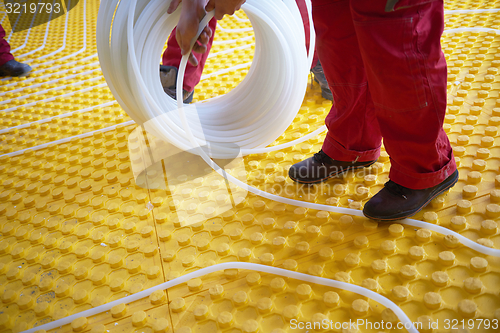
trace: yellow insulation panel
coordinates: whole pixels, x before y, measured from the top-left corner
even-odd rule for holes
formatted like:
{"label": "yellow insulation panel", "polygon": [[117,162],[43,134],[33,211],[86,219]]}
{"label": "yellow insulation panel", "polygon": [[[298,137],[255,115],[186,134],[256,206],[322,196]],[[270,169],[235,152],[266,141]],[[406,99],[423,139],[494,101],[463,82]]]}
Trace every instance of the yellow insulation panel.
{"label": "yellow insulation panel", "polygon": [[[500,258],[483,255],[457,242],[457,238],[394,223],[380,223],[362,218],[281,204],[249,194],[225,183],[217,174],[193,161],[182,163],[186,156],[158,161],[134,178],[134,170],[148,167],[146,157],[134,153],[137,147],[159,145],[155,138],[145,137],[115,101],[101,73],[95,47],[95,29],[99,0],[81,0],[75,9],[45,25],[11,35],[5,13],[0,15],[13,49],[25,45],[14,54],[20,61],[28,61],[34,70],[28,77],[3,79],[0,90],[0,332],[20,332],[116,300],[213,264],[236,261],[264,264],[358,285],[388,297],[415,322],[421,322],[420,332],[500,332]],[[50,332],[245,332],[307,332],[311,325],[329,322],[328,327],[311,327],[323,332],[404,332],[393,312],[371,299],[343,290],[251,270],[228,270],[204,276],[87,318],[83,317]],[[456,186],[416,215],[416,219],[443,226],[487,247],[500,248],[498,221],[500,214],[500,144],[498,130],[500,123],[500,30],[445,33],[441,41],[448,61],[448,112],[444,123],[459,164],[460,179]],[[387,182],[390,162],[384,151],[376,164],[361,172],[346,174],[323,185],[305,186],[294,184],[287,176],[288,167],[320,150],[325,133],[301,144],[273,153],[246,156],[241,165],[229,165],[227,170],[260,189],[297,200],[358,209]],[[230,32],[251,26],[241,11],[237,17],[226,17],[221,24],[201,82],[196,89],[195,101],[201,101],[228,92],[244,78],[252,61],[254,45],[253,32]],[[318,85],[314,83],[308,88],[303,104],[293,123],[273,145],[296,139],[320,127],[332,103],[323,99]],[[500,13],[493,11],[474,13],[446,13],[446,28],[477,27],[500,29]],[[496,1],[446,1],[445,10],[487,9],[499,7]],[[357,327],[346,325],[350,321],[365,324]]]}

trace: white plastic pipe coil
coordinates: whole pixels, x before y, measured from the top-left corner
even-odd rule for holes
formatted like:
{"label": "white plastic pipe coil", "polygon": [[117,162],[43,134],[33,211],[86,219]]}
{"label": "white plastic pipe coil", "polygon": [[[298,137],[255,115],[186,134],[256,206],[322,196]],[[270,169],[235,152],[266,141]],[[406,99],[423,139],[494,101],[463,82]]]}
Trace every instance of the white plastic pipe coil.
{"label": "white plastic pipe coil", "polygon": [[[236,88],[224,95],[186,108],[188,123],[193,132],[197,145],[202,147],[209,146],[209,155],[214,158],[230,158],[240,154],[260,153],[256,148],[264,148],[276,140],[293,121],[302,103],[307,87],[307,80],[313,52],[309,52],[309,58],[305,47],[305,35],[301,16],[294,0],[277,1],[262,1],[250,0],[243,6],[254,27],[256,42],[254,60],[246,77]],[[166,11],[170,2],[163,0],[121,2],[117,8],[119,0],[109,0],[101,4],[98,20],[97,44],[102,70],[111,91],[128,115],[155,136],[171,143],[186,152],[195,148],[185,133],[175,101],[165,94],[159,82],[158,62],[164,44],[179,18],[179,10],[170,15]],[[314,36],[309,46],[314,50]],[[134,45],[135,52],[130,52],[130,45]],[[112,24],[114,33],[110,34]],[[112,22],[115,8],[116,13]]]}

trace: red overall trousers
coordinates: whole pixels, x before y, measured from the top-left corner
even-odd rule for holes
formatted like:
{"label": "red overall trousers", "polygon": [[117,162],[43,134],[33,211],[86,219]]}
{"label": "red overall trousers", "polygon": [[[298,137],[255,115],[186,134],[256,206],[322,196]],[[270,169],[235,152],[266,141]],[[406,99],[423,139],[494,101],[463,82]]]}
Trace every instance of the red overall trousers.
{"label": "red overall trousers", "polygon": [[1,25],[0,26],[0,66],[1,66],[7,62],[14,59],[13,55],[10,52],[10,46],[6,40],[4,38],[6,34],[5,31]]}
{"label": "red overall trousers", "polygon": [[[451,146],[443,127],[447,98],[447,70],[445,58],[441,50],[440,39],[444,26],[443,0],[437,0],[316,0],[312,0],[314,22],[317,35],[317,52],[334,98],[334,104],[326,119],[328,131],[322,150],[333,159],[344,161],[370,161],[378,158],[383,137],[384,146],[391,159],[390,179],[398,184],[413,189],[422,189],[432,187],[443,181],[457,169]],[[393,11],[386,11],[387,2],[396,3]]]}
{"label": "red overall trousers", "polygon": [[[207,52],[203,54],[193,53],[199,62],[199,66],[192,66],[189,62],[187,65],[184,80],[184,90],[191,92],[199,82],[201,78],[204,66],[213,43],[217,21],[213,19],[209,22],[209,26],[212,30],[212,36],[207,46]],[[174,28],[167,42],[167,48],[164,53],[162,59],[163,65],[172,66],[179,68],[181,59],[182,57],[180,48],[175,37],[176,30]],[[306,33],[306,48],[309,49],[309,20],[304,0],[296,0],[303,20]],[[317,61],[317,56],[315,52],[312,66],[314,67]]]}

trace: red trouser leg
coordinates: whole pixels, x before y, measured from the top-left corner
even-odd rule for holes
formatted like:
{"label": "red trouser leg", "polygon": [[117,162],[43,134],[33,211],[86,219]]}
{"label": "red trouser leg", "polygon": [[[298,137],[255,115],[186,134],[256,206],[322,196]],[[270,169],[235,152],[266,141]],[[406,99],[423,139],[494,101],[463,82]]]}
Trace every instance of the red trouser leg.
{"label": "red trouser leg", "polygon": [[[314,14],[316,24],[326,26],[331,22],[334,37],[343,45],[349,40],[358,46],[345,48],[340,52],[332,52],[329,48],[334,41],[319,44],[318,48],[326,76],[334,92],[335,106],[326,119],[329,130],[324,146],[324,151],[333,158],[341,160],[352,160],[359,156],[359,161],[373,159],[376,155],[376,143],[383,137],[385,147],[391,158],[390,179],[401,185],[415,190],[436,186],[454,172],[456,167],[450,143],[442,127],[446,109],[446,63],[440,45],[440,38],[443,28],[443,1],[416,0],[411,2],[401,0],[413,6],[385,13],[386,0],[326,1],[317,0]],[[331,18],[340,7],[345,18]],[[344,67],[340,77],[344,80],[338,81],[338,67]],[[346,27],[350,19],[350,25],[348,34]],[[363,70],[365,75],[357,73]]]}
{"label": "red trouser leg", "polygon": [[327,154],[333,158],[342,161],[370,161],[378,158],[381,144],[381,136],[376,117],[376,112],[369,91],[365,70],[351,16],[349,0],[338,1],[326,0],[315,0],[313,4],[313,15],[317,38],[316,48],[326,77],[333,94],[334,102],[331,110],[326,119],[326,124],[329,130],[322,149]]}
{"label": "red trouser leg", "polygon": [[[305,0],[296,0],[297,5],[301,14],[304,26],[305,32],[306,45],[306,49],[309,50],[310,40],[310,33],[309,28],[310,30],[309,17],[307,11],[307,6],[306,8]],[[314,67],[316,64],[318,59],[318,55],[315,49],[312,63],[311,67]]]}
{"label": "red trouser leg", "polygon": [[9,44],[4,38],[6,34],[5,31],[1,25],[0,26],[0,66],[1,66],[7,62],[14,59],[13,55],[10,52],[10,46]]}
{"label": "red trouser leg", "polygon": [[[185,73],[184,82],[184,90],[191,92],[199,82],[207,59],[212,46],[216,28],[217,21],[214,17],[208,24],[212,31],[212,35],[207,46],[207,51],[203,54],[193,53],[199,62],[198,66],[193,66],[188,62]],[[167,41],[167,48],[163,54],[162,59],[163,65],[172,66],[179,68],[181,59],[182,58],[180,46],[179,46],[175,37],[176,29],[175,27]]]}

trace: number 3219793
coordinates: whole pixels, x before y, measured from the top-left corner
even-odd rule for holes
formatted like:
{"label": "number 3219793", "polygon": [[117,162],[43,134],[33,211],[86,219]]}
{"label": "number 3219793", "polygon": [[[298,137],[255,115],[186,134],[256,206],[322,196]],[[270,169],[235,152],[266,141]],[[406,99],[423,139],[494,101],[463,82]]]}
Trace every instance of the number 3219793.
{"label": "number 3219793", "polygon": [[486,330],[492,329],[497,330],[499,327],[499,320],[497,319],[467,319],[458,320],[456,319],[445,319],[444,321],[445,329],[488,329]]}
{"label": "number 3219793", "polygon": [[44,14],[48,14],[53,13],[57,14],[61,12],[61,3],[50,4],[52,3],[32,3],[28,4],[24,3],[25,4],[15,3],[6,3],[5,5],[7,14],[26,14],[30,13],[33,14],[37,13]]}

